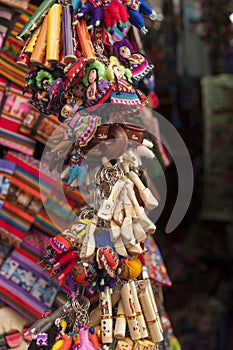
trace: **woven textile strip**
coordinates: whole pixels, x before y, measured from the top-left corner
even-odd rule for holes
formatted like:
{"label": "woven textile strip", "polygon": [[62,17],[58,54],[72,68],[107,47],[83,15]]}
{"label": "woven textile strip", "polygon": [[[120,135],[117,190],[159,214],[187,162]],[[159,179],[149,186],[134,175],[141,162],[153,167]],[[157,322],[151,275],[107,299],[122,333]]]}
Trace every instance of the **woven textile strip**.
{"label": "woven textile strip", "polygon": [[48,274],[41,270],[38,258],[34,255],[21,248],[17,248],[10,254],[3,264],[0,270],[0,299],[18,311],[23,315],[33,320],[41,316],[45,309],[52,307],[57,293],[57,286],[49,281]]}
{"label": "woven textile strip", "polygon": [[19,88],[12,84],[9,88],[4,104],[0,118],[0,144],[7,147],[29,155],[33,155],[35,148],[36,143],[34,139],[28,135],[24,135],[19,129],[25,117],[32,107],[28,103],[28,96],[23,96],[23,90]]}
{"label": "woven textile strip", "polygon": [[23,68],[19,67],[16,62],[19,54],[22,48],[22,42],[16,38],[16,37],[27,22],[32,14],[33,14],[37,7],[31,4],[30,4],[27,10],[21,13],[15,23],[13,28],[5,41],[4,45],[0,54],[0,75],[3,76],[14,83],[20,86],[20,87],[24,87],[25,83],[25,77],[28,70]]}
{"label": "woven textile strip", "polygon": [[[3,204],[0,214],[0,230],[5,238],[8,234],[17,241],[21,241],[24,237],[26,233],[30,228],[35,219],[36,215],[40,212],[42,205],[42,195],[45,200],[46,194],[49,194],[54,181],[44,174],[41,173],[41,178],[39,178],[39,161],[29,156],[14,152],[8,152],[5,157],[6,160],[13,162],[16,166],[11,180],[11,184],[9,188],[8,194]],[[42,189],[43,194],[40,193]]]}

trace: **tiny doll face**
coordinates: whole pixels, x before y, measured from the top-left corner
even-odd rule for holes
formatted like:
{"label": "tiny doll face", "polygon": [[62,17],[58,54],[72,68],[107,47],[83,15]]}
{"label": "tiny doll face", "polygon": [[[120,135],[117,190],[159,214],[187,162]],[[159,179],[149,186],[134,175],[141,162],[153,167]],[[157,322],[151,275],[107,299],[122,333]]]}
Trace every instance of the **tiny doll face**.
{"label": "tiny doll face", "polygon": [[84,85],[81,83],[77,84],[77,85],[73,87],[73,93],[74,97],[76,97],[80,98],[84,97],[85,93],[85,89],[86,90]]}
{"label": "tiny doll face", "polygon": [[119,52],[120,56],[122,56],[124,58],[129,58],[131,55],[130,49],[126,46],[122,46],[119,48]]}
{"label": "tiny doll face", "polygon": [[48,91],[50,86],[49,81],[48,79],[44,79],[42,82],[42,87],[44,91]]}
{"label": "tiny doll face", "polygon": [[117,344],[117,350],[132,350],[132,345],[128,342],[126,341],[128,340],[121,339],[123,340],[119,340]]}
{"label": "tiny doll face", "polygon": [[70,117],[72,114],[72,110],[73,110],[72,106],[68,105],[64,105],[61,111],[61,116],[66,119]]}
{"label": "tiny doll face", "polygon": [[117,65],[113,66],[113,72],[116,78],[119,79],[123,78],[123,73],[119,66],[115,66]]}
{"label": "tiny doll face", "polygon": [[88,80],[90,84],[96,81],[97,77],[97,73],[96,69],[91,69],[88,76]]}

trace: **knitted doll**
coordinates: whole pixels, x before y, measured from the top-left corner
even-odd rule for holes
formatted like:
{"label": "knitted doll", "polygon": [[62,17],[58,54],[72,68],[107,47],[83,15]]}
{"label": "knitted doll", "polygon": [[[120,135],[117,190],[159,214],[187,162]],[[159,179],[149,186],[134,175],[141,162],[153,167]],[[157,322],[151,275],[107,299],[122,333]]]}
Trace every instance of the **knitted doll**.
{"label": "knitted doll", "polygon": [[40,112],[47,114],[49,114],[49,111],[47,110],[47,106],[49,102],[49,92],[50,86],[54,80],[52,74],[48,72],[45,70],[39,70],[36,75],[35,78],[35,83],[37,88],[30,101],[31,104],[40,110]]}
{"label": "knitted doll", "polygon": [[137,90],[133,87],[131,77],[132,79],[132,74],[130,70],[121,65],[119,61],[116,57],[112,56],[110,59],[110,63],[107,69],[107,78],[112,82],[113,90],[111,97],[111,103],[117,104],[121,104],[129,106],[136,106],[141,105],[146,103],[146,96],[143,96],[142,100],[140,99],[140,95]]}
{"label": "knitted doll", "polygon": [[147,34],[148,30],[145,26],[144,20],[142,15],[148,16],[151,20],[155,20],[157,18],[156,13],[154,10],[152,10],[150,6],[146,1],[142,0],[122,0],[123,4],[125,4],[126,5],[129,16],[129,22],[134,26],[140,30],[143,34]]}
{"label": "knitted doll", "polygon": [[128,22],[128,13],[126,7],[120,1],[116,0],[110,0],[112,1],[106,0],[102,0],[104,13],[104,24],[106,28],[106,30],[113,34],[116,27],[120,29],[122,33],[127,26]]}
{"label": "knitted doll", "polygon": [[114,55],[118,58],[120,62],[124,64],[131,70],[133,79],[137,81],[141,80],[143,78],[152,72],[152,71],[154,67],[151,63],[149,63],[147,58],[143,55],[140,53],[135,53],[131,44],[127,39],[123,39],[113,44],[113,51]]}
{"label": "knitted doll", "polygon": [[95,61],[89,65],[87,65],[85,74],[83,80],[84,85],[87,87],[86,94],[86,98],[85,103],[86,107],[93,107],[101,104],[107,101],[109,98],[111,94],[112,90],[112,84],[108,81],[105,78],[105,74],[106,74],[104,65],[99,61]]}
{"label": "knitted doll", "polygon": [[88,29],[91,29],[92,27],[96,27],[100,25],[103,18],[103,13],[102,2],[99,0],[87,0],[85,1],[81,1],[81,6],[78,10],[77,14],[75,16],[75,23],[79,21],[84,18],[90,18],[89,23]]}

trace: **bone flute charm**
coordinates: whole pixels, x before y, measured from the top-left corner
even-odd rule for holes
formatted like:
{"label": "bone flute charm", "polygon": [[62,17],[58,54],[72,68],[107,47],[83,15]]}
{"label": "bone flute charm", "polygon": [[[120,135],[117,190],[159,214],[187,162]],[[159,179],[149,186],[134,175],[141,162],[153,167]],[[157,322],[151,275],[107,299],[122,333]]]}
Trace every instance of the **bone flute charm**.
{"label": "bone flute charm", "polygon": [[146,288],[148,288],[148,290],[151,300],[153,307],[155,312],[158,317],[158,319],[160,326],[161,332],[163,332],[162,322],[161,322],[157,306],[154,296],[153,290],[151,284],[149,277],[148,270],[146,266],[143,266],[142,271],[142,278],[147,282],[140,282],[143,283],[141,284],[146,283]]}
{"label": "bone flute charm", "polygon": [[95,250],[96,245],[94,237],[94,233],[98,222],[98,218],[94,217],[88,225],[88,226],[85,237],[84,238],[80,254],[80,258],[85,260],[86,259],[93,255]]}
{"label": "bone flute charm", "polygon": [[122,339],[125,337],[126,329],[126,317],[124,311],[122,300],[120,300],[118,304],[117,312],[116,317],[116,321],[114,331],[114,337],[118,339]]}
{"label": "bone flute charm", "polygon": [[132,340],[141,339],[141,336],[137,319],[135,307],[133,297],[131,292],[129,283],[125,283],[121,291],[121,298],[125,312],[126,317],[129,330],[130,334]]}
{"label": "bone flute charm", "polygon": [[112,302],[110,292],[110,288],[106,286],[104,290],[104,297],[101,296],[100,301],[101,322],[101,334],[102,342],[105,344],[111,343],[113,340],[113,328],[112,307]]}
{"label": "bone flute charm", "polygon": [[141,307],[138,297],[137,293],[137,289],[134,281],[132,279],[129,283],[131,292],[134,302],[137,318],[138,323],[141,336],[141,338],[145,338],[148,337],[148,333],[146,324],[143,313]]}
{"label": "bone flute charm", "polygon": [[139,285],[140,291],[138,295],[143,312],[143,313],[145,317],[149,332],[153,342],[159,342],[163,340],[163,334],[161,328],[161,326],[158,315],[154,309],[151,295],[150,294],[148,288],[145,284],[146,281],[142,281],[141,285],[139,282]]}

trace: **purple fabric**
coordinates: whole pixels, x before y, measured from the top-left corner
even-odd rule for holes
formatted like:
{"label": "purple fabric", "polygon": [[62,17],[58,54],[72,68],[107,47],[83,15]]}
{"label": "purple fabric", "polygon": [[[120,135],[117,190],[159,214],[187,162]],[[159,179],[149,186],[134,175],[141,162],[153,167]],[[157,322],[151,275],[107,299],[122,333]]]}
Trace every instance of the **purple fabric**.
{"label": "purple fabric", "polygon": [[[90,18],[89,24],[95,26],[97,21],[102,21],[103,17],[103,10],[102,6],[95,6],[89,1],[88,0],[85,4],[85,7],[79,9],[78,14],[82,14],[84,16],[80,17],[82,18],[86,16],[90,16],[91,20]],[[81,18],[77,16],[77,19]]]}

